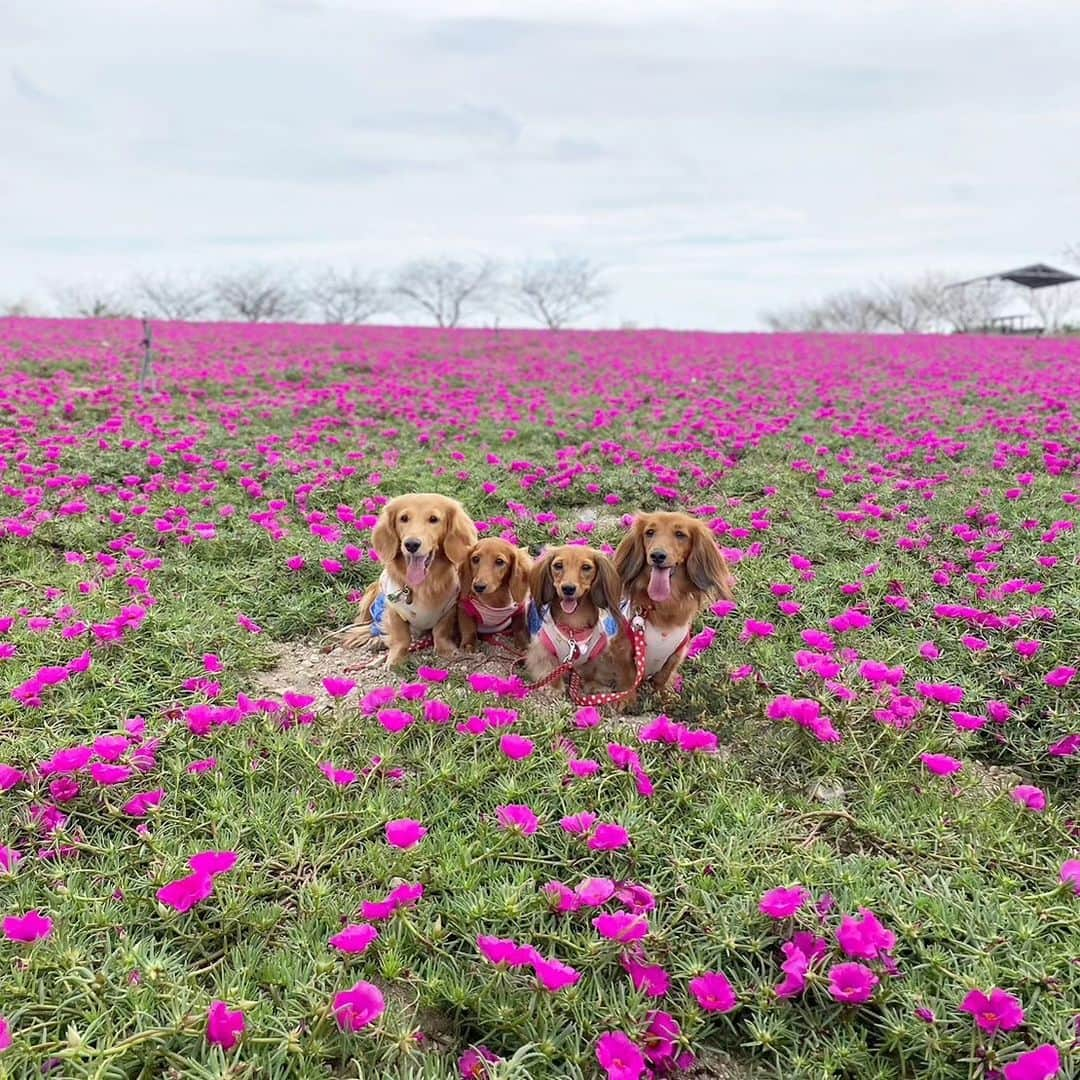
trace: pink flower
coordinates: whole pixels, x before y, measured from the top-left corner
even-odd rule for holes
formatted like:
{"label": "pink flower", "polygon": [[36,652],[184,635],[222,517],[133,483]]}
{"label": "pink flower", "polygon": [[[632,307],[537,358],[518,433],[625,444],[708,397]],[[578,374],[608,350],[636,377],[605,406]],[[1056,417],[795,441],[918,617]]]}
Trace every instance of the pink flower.
{"label": "pink flower", "polygon": [[931,661],[939,659],[941,655],[941,651],[935,643],[931,641],[927,641],[922,643],[919,650],[921,656],[926,659]]}
{"label": "pink flower", "polygon": [[180,913],[185,913],[198,903],[210,896],[213,891],[213,880],[209,874],[196,872],[186,877],[173,881],[159,889],[156,894],[158,901]]}
{"label": "pink flower", "polygon": [[628,845],[631,840],[626,829],[618,824],[606,823],[597,824],[594,832],[587,845],[590,850],[608,851],[619,849]]}
{"label": "pink flower", "polygon": [[616,888],[615,883],[609,879],[601,878],[585,878],[578,885],[574,891],[582,904],[588,907],[598,907],[605,903],[615,894]]}
{"label": "pink flower", "polygon": [[788,918],[804,905],[810,897],[809,891],[800,884],[790,888],[780,887],[772,889],[763,895],[759,903],[759,911],[771,918],[778,919]]}
{"label": "pink flower", "polygon": [[536,951],[532,946],[522,946],[509,939],[501,939],[490,936],[479,935],[476,943],[481,955],[493,965],[514,968],[533,964],[538,958]]}
{"label": "pink flower", "polygon": [[0,873],[9,874],[14,872],[16,865],[22,858],[22,854],[15,848],[5,845],[0,845]]}
{"label": "pink flower", "polygon": [[560,821],[560,825],[566,832],[579,835],[587,833],[592,827],[597,819],[597,815],[589,812],[583,812],[576,815],[564,817]]}
{"label": "pink flower", "polygon": [[972,990],[965,997],[960,1005],[959,1009],[972,1015],[981,1030],[993,1034],[999,1031],[1009,1032],[1024,1022],[1024,1012],[1019,999],[1002,990],[994,988],[988,994],[978,990]]}
{"label": "pink flower", "polygon": [[601,768],[600,763],[591,759],[576,759],[570,761],[568,767],[571,773],[578,778],[586,778],[595,775]]}
{"label": "pink flower", "polygon": [[0,1053],[10,1048],[13,1043],[9,1023],[5,1017],[0,1016]]}
{"label": "pink flower", "polygon": [[896,945],[896,935],[884,927],[873,912],[865,908],[860,908],[859,917],[844,916],[836,936],[840,947],[847,956],[862,959],[873,959],[882,954],[889,954]]}
{"label": "pink flower", "polygon": [[363,954],[378,937],[378,930],[369,924],[363,923],[361,924],[350,924],[337,934],[329,939],[329,944],[340,952],[352,955]]}
{"label": "pink flower", "polygon": [[406,711],[392,708],[378,710],[377,718],[382,727],[390,733],[396,733],[405,729],[415,722],[415,717]]}
{"label": "pink flower", "polygon": [[677,1042],[681,1034],[680,1024],[668,1013],[659,1009],[648,1012],[646,1019],[650,1021],[644,1037],[644,1054],[652,1064],[663,1064],[673,1057]]}
{"label": "pink flower", "polygon": [[333,698],[338,699],[343,698],[349,694],[356,686],[355,681],[345,678],[326,677],[322,680],[324,688],[327,694]]}
{"label": "pink flower", "polygon": [[550,992],[554,993],[566,987],[575,985],[581,979],[581,973],[557,960],[549,958],[545,959],[537,957],[533,962],[533,968],[537,979],[542,987]]}
{"label": "pink flower", "polygon": [[338,786],[347,786],[356,781],[358,775],[355,771],[337,768],[332,762],[327,761],[320,763],[319,768],[322,771],[329,781]]}
{"label": "pink flower", "polygon": [[94,781],[103,786],[113,786],[124,782],[129,779],[133,771],[131,767],[99,762],[95,762],[90,769],[91,775]]}
{"label": "pink flower", "polygon": [[528,757],[534,752],[534,743],[528,738],[512,734],[505,734],[500,739],[500,750],[505,756],[513,760],[520,760]]}
{"label": "pink flower", "polygon": [[344,1032],[357,1032],[380,1017],[385,1009],[385,1002],[382,994],[378,987],[368,982],[360,981],[351,988],[335,995],[332,1006],[337,1022]]}
{"label": "pink flower", "polygon": [[5,792],[12,789],[25,779],[25,773],[22,772],[9,765],[0,763],[0,792]]}
{"label": "pink flower", "polygon": [[957,705],[964,699],[964,691],[961,687],[948,683],[934,684],[919,681],[916,685],[917,691],[925,697],[949,705]]}
{"label": "pink flower", "polygon": [[871,969],[860,963],[849,962],[833,965],[829,970],[829,992],[834,999],[845,1004],[859,1004],[870,1000],[874,989],[878,984],[879,980]]}
{"label": "pink flower", "polygon": [[1061,666],[1054,669],[1046,675],[1044,681],[1047,686],[1058,688],[1067,686],[1076,674],[1077,668],[1066,666]]}
{"label": "pink flower", "polygon": [[921,754],[920,759],[926,768],[935,775],[948,776],[960,771],[963,767],[963,762],[947,755],[931,754]]}
{"label": "pink flower", "polygon": [[1041,647],[1041,642],[1037,641],[1032,641],[1022,640],[1014,643],[1014,649],[1017,654],[1025,658],[1033,657],[1037,653]]}
{"label": "pink flower", "polygon": [[386,823],[386,841],[393,846],[404,849],[411,848],[422,840],[427,834],[427,830],[419,821],[412,819],[399,819]]}
{"label": "pink flower", "polygon": [[627,912],[604,913],[592,919],[592,924],[601,937],[623,943],[629,943],[638,941],[645,937],[649,931],[648,921],[644,916],[636,915]]}
{"label": "pink flower", "polygon": [[950,718],[956,727],[961,730],[979,730],[987,723],[987,717],[970,713],[963,711],[954,711],[950,713]]}
{"label": "pink flower", "polygon": [[1060,1074],[1061,1060],[1059,1050],[1053,1044],[1045,1044],[1023,1054],[1013,1062],[1005,1065],[1003,1070],[1005,1080],[1053,1080]]}
{"label": "pink flower", "polygon": [[163,788],[133,796],[122,808],[124,813],[133,817],[144,817],[150,809],[160,804],[166,794]]}
{"label": "pink flower", "polygon": [[721,972],[708,972],[690,981],[690,988],[700,1007],[707,1012],[730,1012],[737,1004],[737,997],[727,977]]}
{"label": "pink flower", "polygon": [[500,827],[507,830],[517,832],[525,836],[531,836],[538,830],[539,820],[531,808],[526,805],[518,804],[508,804],[497,809],[497,817]]}
{"label": "pink flower", "polygon": [[445,681],[449,676],[449,671],[428,666],[420,666],[417,671],[418,677],[427,682],[434,683],[440,683]]}
{"label": "pink flower", "polygon": [[484,1080],[492,1074],[489,1066],[500,1064],[504,1059],[492,1052],[484,1046],[480,1046],[464,1051],[458,1062],[459,1075],[465,1080]]}
{"label": "pink flower", "polygon": [[596,1049],[596,1057],[608,1080],[640,1080],[645,1070],[645,1059],[639,1048],[623,1032],[607,1032],[599,1038]]}
{"label": "pink flower", "polygon": [[775,626],[771,623],[748,619],[745,623],[743,633],[741,636],[742,640],[748,640],[758,637],[769,637],[774,635],[775,631]]}
{"label": "pink flower", "polygon": [[199,774],[207,772],[215,768],[217,763],[215,758],[208,758],[195,761],[189,764],[186,771],[191,774]]}
{"label": "pink flower", "polygon": [[663,966],[646,964],[634,956],[624,953],[620,958],[620,963],[630,976],[634,987],[649,996],[656,997],[662,997],[667,994],[670,984],[670,979]]}
{"label": "pink flower", "polygon": [[777,996],[784,999],[795,997],[802,993],[805,987],[805,977],[808,970],[810,961],[800,948],[793,942],[786,942],[781,946],[785,959],[780,968],[785,974],[785,978],[775,989]]}
{"label": "pink flower", "polygon": [[1046,808],[1047,802],[1045,794],[1040,788],[1032,785],[1020,785],[1011,790],[1011,798],[1020,805],[1040,813]]}
{"label": "pink flower", "polygon": [[1066,860],[1063,864],[1060,871],[1060,880],[1063,885],[1071,885],[1076,894],[1080,896],[1080,860]]}
{"label": "pink flower", "polygon": [[406,907],[416,903],[424,895],[424,886],[420,883],[401,885],[392,890],[384,901],[364,901],[361,906],[361,914],[366,919],[374,921],[390,919],[399,907]]}
{"label": "pink flower", "polygon": [[51,935],[53,928],[53,921],[47,916],[43,916],[35,908],[22,916],[6,916],[3,921],[3,931],[6,938],[11,941],[26,943],[31,943],[46,939]]}
{"label": "pink flower", "polygon": [[599,710],[594,707],[588,706],[579,708],[576,712],[574,720],[575,726],[579,729],[584,729],[593,727],[600,723],[601,717]]}
{"label": "pink flower", "polygon": [[223,666],[218,655],[211,653],[203,655],[203,662],[205,671],[212,674],[223,671]]}
{"label": "pink flower", "polygon": [[240,1010],[230,1010],[225,1002],[216,999],[211,1005],[208,1013],[207,1032],[207,1041],[212,1044],[221,1046],[225,1051],[231,1050],[238,1042],[245,1029],[244,1013]]}

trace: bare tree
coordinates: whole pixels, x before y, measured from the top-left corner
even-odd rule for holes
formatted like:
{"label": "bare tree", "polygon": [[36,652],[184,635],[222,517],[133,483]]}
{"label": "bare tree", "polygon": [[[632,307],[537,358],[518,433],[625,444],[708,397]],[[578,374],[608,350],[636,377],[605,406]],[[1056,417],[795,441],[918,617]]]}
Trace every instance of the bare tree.
{"label": "bare tree", "polygon": [[212,292],[221,314],[228,318],[251,322],[270,321],[283,322],[296,320],[302,316],[306,305],[305,299],[284,275],[267,267],[255,267],[221,276],[213,283]]}
{"label": "bare tree", "polygon": [[507,299],[514,308],[529,318],[552,330],[560,329],[576,319],[595,310],[610,295],[610,290],[600,280],[600,269],[587,259],[567,256],[520,268]]}
{"label": "bare tree", "polygon": [[766,328],[774,332],[814,332],[826,329],[821,312],[812,306],[806,305],[799,307],[793,307],[762,312],[760,317]]}
{"label": "bare tree", "polygon": [[76,285],[54,287],[52,294],[55,306],[60,315],[66,317],[101,318],[132,318],[129,302],[117,292],[111,289]]}
{"label": "bare tree", "polygon": [[929,315],[939,327],[957,332],[968,332],[986,328],[996,316],[1000,315],[1013,294],[1011,287],[1004,282],[993,279],[958,285],[949,283],[949,278],[934,274],[923,278],[921,301]]}
{"label": "bare tree", "polygon": [[191,279],[180,279],[161,276],[144,275],[137,278],[133,286],[134,294],[149,314],[168,320],[194,320],[208,312],[212,303],[211,289],[206,283]]}
{"label": "bare tree", "polygon": [[833,294],[825,298],[820,308],[821,316],[825,329],[837,332],[864,333],[871,333],[882,328],[882,321],[873,297],[858,290],[853,289]]}
{"label": "bare tree", "polygon": [[469,265],[451,259],[415,261],[407,265],[398,273],[392,288],[392,293],[406,309],[423,312],[439,327],[450,328],[458,326],[463,318],[494,297],[497,287],[497,266],[488,259]]}
{"label": "bare tree", "polygon": [[1059,332],[1067,325],[1070,315],[1080,310],[1080,289],[1073,283],[1032,290],[1028,290],[1026,301],[1029,308],[1042,325],[1044,333],[1053,334]]}
{"label": "bare tree", "polygon": [[364,323],[375,314],[388,309],[388,298],[374,275],[364,275],[354,270],[340,272],[331,268],[320,273],[310,284],[307,291],[308,299],[324,323],[333,324],[353,324]]}
{"label": "bare tree", "polygon": [[933,328],[934,317],[926,300],[934,291],[924,278],[914,282],[894,281],[882,283],[874,292],[872,299],[879,321],[884,327],[903,333],[924,332]]}
{"label": "bare tree", "polygon": [[37,306],[32,299],[21,297],[15,300],[5,301],[0,301],[0,316],[7,317],[33,317],[37,315]]}

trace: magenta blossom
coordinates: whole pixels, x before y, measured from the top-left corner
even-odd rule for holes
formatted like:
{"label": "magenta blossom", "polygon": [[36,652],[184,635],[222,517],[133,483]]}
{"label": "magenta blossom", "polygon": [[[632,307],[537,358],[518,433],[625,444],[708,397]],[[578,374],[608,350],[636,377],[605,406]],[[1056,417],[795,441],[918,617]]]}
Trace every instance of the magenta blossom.
{"label": "magenta blossom", "polygon": [[649,933],[648,921],[644,916],[632,914],[628,912],[615,912],[602,914],[593,918],[592,924],[601,937],[623,943],[629,943],[639,941]]}
{"label": "magenta blossom", "polygon": [[781,887],[775,888],[765,893],[761,898],[759,904],[759,911],[773,919],[782,919],[790,917],[810,899],[810,892],[800,884],[789,888]]}
{"label": "magenta blossom", "polygon": [[387,823],[385,830],[387,842],[393,846],[403,849],[408,849],[422,841],[427,834],[427,830],[419,821],[412,819],[398,819]]}
{"label": "magenta blossom", "polygon": [[532,946],[522,946],[509,939],[501,939],[480,934],[476,940],[477,947],[483,957],[491,963],[511,968],[531,965],[539,959],[537,952]]}
{"label": "magenta blossom", "polygon": [[552,958],[542,958],[536,957],[532,963],[534,972],[539,983],[545,990],[554,993],[567,987],[575,985],[581,978],[581,973],[570,966]]}
{"label": "magenta blossom", "polygon": [[607,851],[616,850],[628,846],[630,842],[630,837],[628,831],[620,825],[612,823],[601,823],[596,825],[595,830],[587,845],[590,850]]}
{"label": "magenta blossom", "polygon": [[1024,1011],[1018,998],[1000,989],[994,988],[987,993],[977,990],[970,991],[959,1006],[960,1010],[972,1015],[980,1029],[990,1034],[1000,1031],[1009,1032],[1024,1022]]}
{"label": "magenta blossom", "polygon": [[727,977],[721,972],[708,972],[690,981],[690,989],[699,1005],[704,1011],[725,1013],[731,1011],[737,1004],[737,997]]}
{"label": "magenta blossom", "polygon": [[35,908],[20,916],[6,916],[3,921],[3,934],[8,940],[23,943],[31,943],[46,939],[52,934],[53,924],[51,917],[41,915]]}
{"label": "magenta blossom", "polygon": [[1062,865],[1060,872],[1060,880],[1063,885],[1067,886],[1071,886],[1076,894],[1080,896],[1080,860],[1074,859],[1072,860],[1066,860]]}
{"label": "magenta blossom", "polygon": [[213,891],[213,879],[209,874],[196,872],[188,876],[169,883],[158,890],[156,896],[161,903],[181,913],[185,913],[197,904],[209,897]]}
{"label": "magenta blossom", "polygon": [[484,1080],[492,1074],[491,1066],[501,1063],[504,1059],[483,1046],[467,1049],[460,1057],[458,1063],[458,1070],[463,1080]]}
{"label": "magenta blossom", "polygon": [[948,776],[960,771],[963,767],[963,762],[947,755],[931,754],[921,754],[920,759],[925,767],[935,775]]}
{"label": "magenta blossom", "polygon": [[873,959],[881,955],[891,953],[895,946],[897,939],[895,933],[885,928],[870,909],[860,908],[858,917],[844,915],[836,936],[840,947],[847,956],[860,959]]}
{"label": "magenta blossom", "polygon": [[365,923],[348,925],[336,935],[329,939],[329,944],[340,952],[352,955],[359,955],[364,953],[368,948],[379,936],[375,927]]}
{"label": "magenta blossom", "polygon": [[501,736],[499,745],[502,753],[512,760],[519,760],[531,756],[534,750],[534,743],[530,739],[513,734],[506,734]]}
{"label": "magenta blossom", "polygon": [[508,804],[497,809],[497,818],[500,828],[526,836],[534,835],[539,826],[539,819],[533,810],[526,805],[518,804]]}
{"label": "magenta blossom", "polygon": [[1020,785],[1012,789],[1010,795],[1013,801],[1026,808],[1038,812],[1043,811],[1047,805],[1047,800],[1044,792],[1038,787],[1031,785]]}
{"label": "magenta blossom", "polygon": [[225,1002],[216,999],[211,1005],[208,1013],[207,1032],[207,1041],[213,1045],[221,1046],[223,1050],[229,1051],[237,1044],[245,1029],[245,1019],[242,1010],[230,1010]]}
{"label": "magenta blossom", "polygon": [[798,996],[805,989],[806,975],[809,969],[809,960],[794,942],[786,942],[781,946],[785,959],[780,968],[785,973],[785,979],[775,987],[775,992],[782,1000]]}
{"label": "magenta blossom", "polygon": [[237,853],[230,851],[205,851],[192,856],[189,860],[189,865],[193,871],[213,877],[230,870],[235,866],[237,859]]}
{"label": "magenta blossom", "polygon": [[845,1004],[860,1004],[870,1000],[879,980],[871,969],[862,964],[854,962],[834,964],[829,970],[829,992],[834,999]]}
{"label": "magenta blossom", "polygon": [[360,980],[351,988],[335,995],[332,1005],[336,1020],[343,1031],[350,1032],[357,1032],[378,1019],[386,1009],[383,995],[377,986]]}
{"label": "magenta blossom", "polygon": [[1044,1044],[1023,1054],[1014,1061],[1004,1066],[1004,1080],[1053,1080],[1060,1075],[1061,1065],[1061,1058],[1057,1047],[1051,1044]]}
{"label": "magenta blossom", "polygon": [[1048,673],[1045,677],[1044,681],[1047,686],[1058,688],[1064,687],[1068,685],[1077,673],[1077,668],[1068,666],[1059,666]]}
{"label": "magenta blossom", "polygon": [[640,1049],[622,1032],[607,1032],[599,1038],[596,1049],[596,1057],[608,1080],[640,1080],[645,1071],[645,1059]]}

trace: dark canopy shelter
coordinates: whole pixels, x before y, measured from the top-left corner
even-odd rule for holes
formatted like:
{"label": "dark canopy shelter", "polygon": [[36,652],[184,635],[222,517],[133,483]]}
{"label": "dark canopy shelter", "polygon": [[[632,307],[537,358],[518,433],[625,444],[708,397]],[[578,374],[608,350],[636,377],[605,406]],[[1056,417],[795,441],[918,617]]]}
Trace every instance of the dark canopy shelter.
{"label": "dark canopy shelter", "polygon": [[1080,276],[1040,263],[1036,263],[1009,271],[993,274],[956,283],[957,286],[968,285],[984,281],[999,280],[1011,282],[1033,290],[1080,281]]}

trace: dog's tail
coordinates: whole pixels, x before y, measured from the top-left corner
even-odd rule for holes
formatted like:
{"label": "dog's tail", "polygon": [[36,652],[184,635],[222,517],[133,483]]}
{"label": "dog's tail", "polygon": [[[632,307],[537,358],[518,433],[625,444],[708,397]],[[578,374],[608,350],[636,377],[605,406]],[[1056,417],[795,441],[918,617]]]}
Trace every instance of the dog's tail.
{"label": "dog's tail", "polygon": [[357,619],[351,624],[334,632],[332,636],[339,639],[341,646],[352,649],[360,649],[368,647],[374,639],[373,626],[372,607],[379,590],[378,583],[374,583],[366,590],[361,599],[357,611]]}

